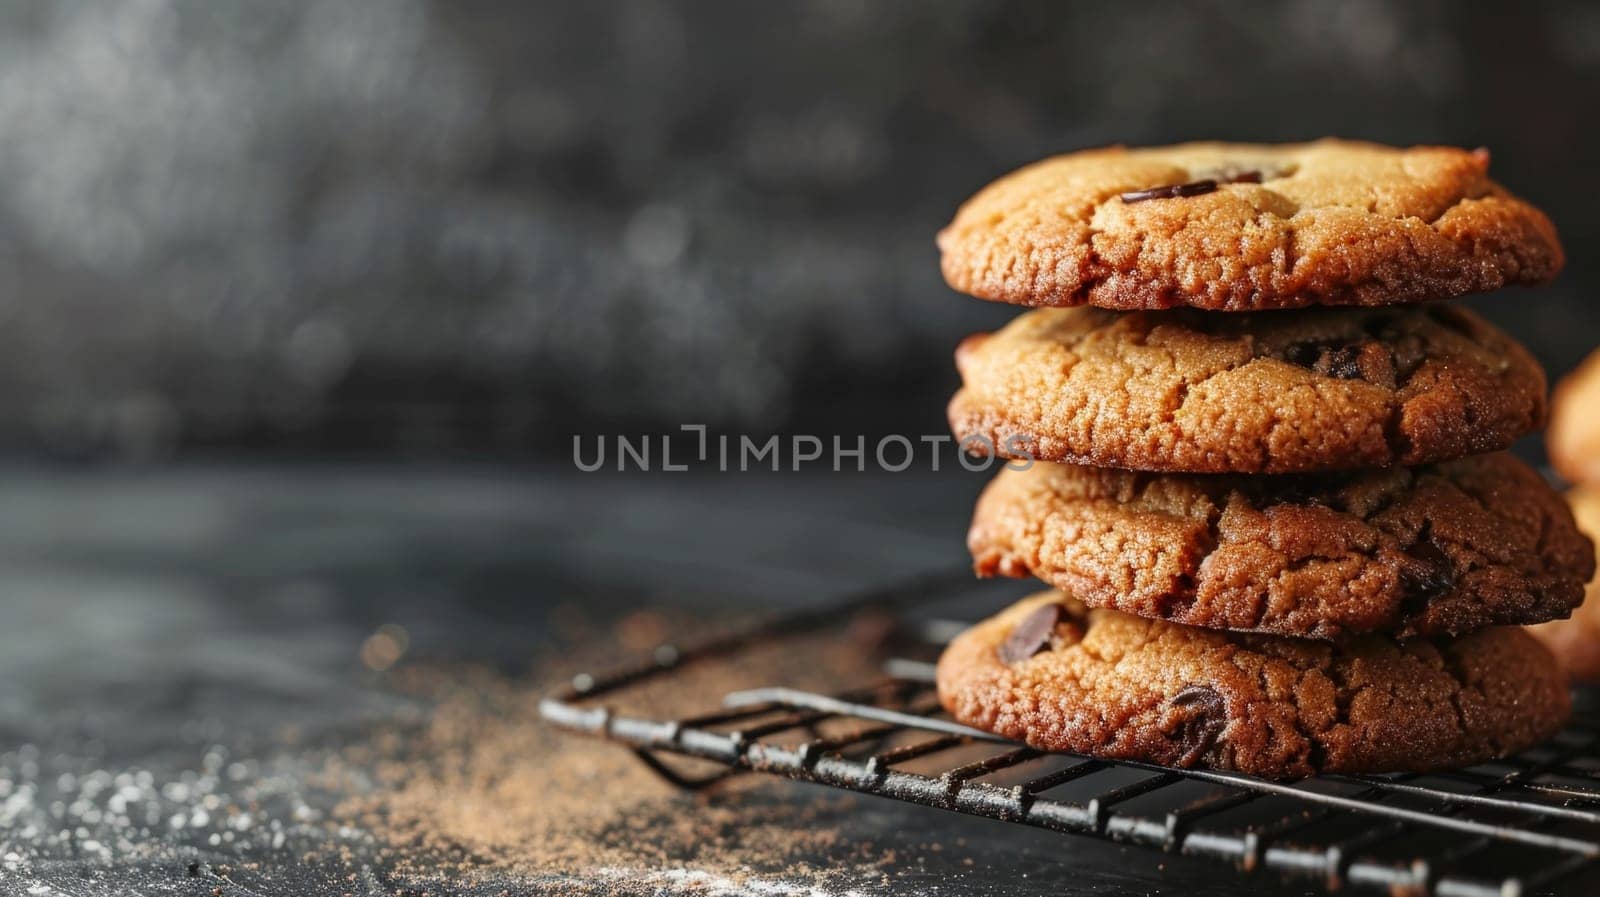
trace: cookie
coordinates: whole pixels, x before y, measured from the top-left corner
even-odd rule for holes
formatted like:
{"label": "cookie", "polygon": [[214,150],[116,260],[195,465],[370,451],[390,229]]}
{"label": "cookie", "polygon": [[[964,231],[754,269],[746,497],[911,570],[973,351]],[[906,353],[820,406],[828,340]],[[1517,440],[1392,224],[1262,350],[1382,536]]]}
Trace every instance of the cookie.
{"label": "cookie", "polygon": [[[1590,578],[1584,603],[1574,611],[1569,619],[1553,621],[1529,628],[1530,632],[1544,642],[1573,677],[1585,681],[1600,681],[1600,578]],[[1595,486],[1582,486],[1570,490],[1566,496],[1579,528],[1592,538],[1600,537],[1600,489]]]}
{"label": "cookie", "polygon": [[1546,444],[1552,465],[1570,483],[1600,484],[1600,350],[1596,350],[1581,363],[1578,368],[1558,382],[1552,398],[1549,427],[1546,436]]}
{"label": "cookie", "polygon": [[1514,753],[1555,734],[1571,712],[1565,676],[1547,649],[1517,628],[1490,628],[1456,639],[1398,641],[1377,635],[1336,643],[1205,630],[1104,610],[1090,610],[1058,591],[1032,596],[956,637],[937,663],[940,702],[957,721],[1044,749],[1176,766],[1230,770],[1273,778],[1297,778],[1321,772],[1350,774],[1459,767]]}
{"label": "cookie", "polygon": [[1577,528],[1564,500],[1533,470],[1504,452],[1421,467],[1297,477],[1155,474],[1040,463],[1025,470],[1004,469],[981,495],[967,541],[979,575],[1035,576],[1091,605],[1194,626],[1328,639],[1369,631],[1405,636],[1459,634],[1494,625],[1529,624],[1564,617],[1579,604],[1595,565],[1593,546]]}
{"label": "cookie", "polygon": [[1221,311],[1277,309],[1317,304],[1374,306],[1409,303],[1550,280],[1565,263],[1554,227],[1544,214],[1488,178],[1489,152],[1442,147],[1397,148],[1365,143],[1325,140],[1306,144],[1270,145],[1199,143],[1159,148],[1090,150],[1046,159],[999,179],[965,203],[938,237],[943,275],[952,288],[981,298],[1031,306],[1093,305],[1113,309],[1156,309],[1184,306]]}
{"label": "cookie", "polygon": [[1439,305],[1404,309],[1322,309],[1230,315],[1181,310],[1123,313],[1090,308],[1034,310],[993,334],[968,337],[955,353],[963,384],[948,408],[951,427],[969,451],[1133,469],[1218,473],[1282,473],[1426,463],[1499,449],[1543,425],[1546,383],[1539,364],[1513,339],[1467,310]]}

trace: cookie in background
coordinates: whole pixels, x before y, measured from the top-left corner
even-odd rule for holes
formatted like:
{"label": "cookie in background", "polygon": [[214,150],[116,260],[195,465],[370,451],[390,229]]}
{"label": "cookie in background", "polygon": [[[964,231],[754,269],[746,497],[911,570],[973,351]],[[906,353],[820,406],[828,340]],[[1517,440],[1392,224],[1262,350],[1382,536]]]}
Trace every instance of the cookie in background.
{"label": "cookie in background", "polygon": [[[1600,681],[1600,575],[1588,582],[1586,599],[1568,618],[1528,627],[1529,631],[1547,645],[1576,681]],[[1566,496],[1580,529],[1594,539],[1600,535],[1600,486],[1584,485],[1568,490]],[[1596,557],[1600,560],[1600,548]]]}
{"label": "cookie in background", "polygon": [[[1552,467],[1573,486],[1564,494],[1581,532],[1600,542],[1600,414],[1600,351],[1594,350],[1575,370],[1557,382],[1552,396],[1546,444]],[[1600,574],[1588,582],[1584,603],[1573,611],[1571,617],[1529,627],[1529,631],[1545,643],[1577,681],[1600,681]],[[1600,561],[1600,544],[1596,545],[1596,557]]]}
{"label": "cookie in background", "polygon": [[1593,352],[1572,372],[1557,382],[1553,395],[1546,444],[1552,465],[1561,476],[1571,484],[1600,484],[1600,348]]}

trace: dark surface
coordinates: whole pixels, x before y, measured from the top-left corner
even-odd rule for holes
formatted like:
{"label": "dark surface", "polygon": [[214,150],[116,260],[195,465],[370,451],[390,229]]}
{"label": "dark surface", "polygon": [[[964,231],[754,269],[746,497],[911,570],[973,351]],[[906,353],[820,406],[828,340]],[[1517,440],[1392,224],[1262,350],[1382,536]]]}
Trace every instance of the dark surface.
{"label": "dark surface", "polygon": [[570,433],[663,428],[696,421],[741,431],[934,432],[955,379],[949,356],[959,338],[1005,320],[1014,310],[958,296],[941,284],[932,237],[966,196],[997,175],[1045,155],[1094,145],[1203,139],[1288,140],[1329,136],[1490,147],[1494,176],[1552,213],[1571,255],[1569,269],[1551,289],[1511,291],[1479,302],[1560,374],[1595,344],[1600,320],[1595,117],[1600,98],[1600,13],[1592,2],[1388,2],[859,2],[384,0],[168,0],[130,5],[11,0],[0,5],[0,447],[150,457],[199,446],[440,453],[564,454]]}
{"label": "dark surface", "polygon": [[[381,623],[400,623],[412,634],[410,662],[479,659],[513,672],[527,668],[550,637],[546,616],[557,601],[577,602],[599,615],[644,603],[695,606],[714,616],[759,598],[776,608],[832,597],[845,588],[949,564],[977,477],[630,479],[561,478],[544,471],[252,467],[180,472],[67,474],[13,470],[1,477],[0,543],[5,595],[0,625],[0,891],[87,896],[130,893],[279,895],[392,893],[402,885],[438,894],[459,890],[448,874],[395,877],[367,831],[326,825],[335,794],[309,779],[332,748],[361,741],[378,723],[408,724],[426,715],[424,704],[399,696],[356,660],[361,640]],[[898,877],[861,882],[862,893],[1243,894],[1274,890],[1262,877],[1241,881],[1208,863],[862,798],[819,822],[898,850]],[[477,894],[560,892],[587,876],[582,869],[540,881],[503,879]],[[959,839],[984,863],[970,868],[927,844]],[[770,799],[810,802],[819,792],[794,784]],[[724,893],[802,887],[778,877]],[[620,888],[648,893],[677,886],[646,878]],[[228,804],[255,807],[242,824]]]}

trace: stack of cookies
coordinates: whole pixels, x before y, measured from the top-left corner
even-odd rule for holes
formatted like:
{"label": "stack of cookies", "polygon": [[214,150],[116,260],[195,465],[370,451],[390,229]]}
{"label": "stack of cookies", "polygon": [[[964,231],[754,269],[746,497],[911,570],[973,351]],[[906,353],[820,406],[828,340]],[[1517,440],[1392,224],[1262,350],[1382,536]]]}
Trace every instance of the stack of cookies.
{"label": "stack of cookies", "polygon": [[950,405],[950,423],[965,448],[1011,458],[980,499],[968,541],[980,575],[1035,576],[1053,587],[968,630],[950,645],[937,668],[940,699],[955,719],[1047,749],[1281,777],[1467,765],[1523,748],[1555,733],[1571,711],[1565,675],[1547,650],[1519,626],[1565,617],[1581,602],[1596,559],[1559,494],[1504,448],[1545,421],[1545,375],[1526,349],[1473,313],[1431,300],[1553,278],[1564,258],[1548,218],[1488,178],[1488,152],[1324,142],[1284,146],[1208,144],[1077,153],[1033,164],[981,190],[938,237],[950,285],[977,297],[1035,307],[996,333],[968,338],[956,352],[963,385]]}

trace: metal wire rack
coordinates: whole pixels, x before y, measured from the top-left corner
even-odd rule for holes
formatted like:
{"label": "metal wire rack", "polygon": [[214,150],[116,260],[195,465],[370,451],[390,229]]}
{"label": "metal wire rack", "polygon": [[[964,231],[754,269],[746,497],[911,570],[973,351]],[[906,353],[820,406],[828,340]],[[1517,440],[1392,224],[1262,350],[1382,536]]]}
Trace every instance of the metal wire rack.
{"label": "metal wire rack", "polygon": [[[627,744],[647,766],[682,788],[704,788],[732,775],[756,771],[978,816],[1221,861],[1246,874],[1269,872],[1319,881],[1330,891],[1351,887],[1456,897],[1600,893],[1600,733],[1588,695],[1580,694],[1577,720],[1553,740],[1508,759],[1445,773],[1319,777],[1287,783],[1222,772],[1177,769],[1040,751],[951,721],[935,701],[930,660],[960,624],[906,611],[929,606],[937,596],[971,591],[970,573],[906,582],[734,632],[690,648],[665,644],[634,665],[600,675],[583,673],[541,702],[541,714],[554,725]],[[883,681],[829,695],[775,686],[724,694],[720,707],[692,717],[664,720],[616,713],[601,700],[640,682],[708,657],[735,652],[757,640],[833,626],[869,608],[894,611],[909,655],[888,658]],[[710,773],[690,774],[672,754],[712,762]]]}

